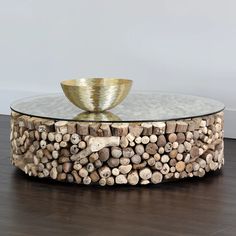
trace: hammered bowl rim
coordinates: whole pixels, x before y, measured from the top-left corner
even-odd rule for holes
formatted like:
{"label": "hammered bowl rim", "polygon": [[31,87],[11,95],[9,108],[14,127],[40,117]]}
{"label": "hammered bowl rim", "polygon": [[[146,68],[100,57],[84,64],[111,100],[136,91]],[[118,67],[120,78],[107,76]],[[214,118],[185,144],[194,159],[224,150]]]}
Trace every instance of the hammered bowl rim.
{"label": "hammered bowl rim", "polygon": [[[131,85],[133,81],[129,79],[122,78],[106,77],[90,77],[86,78],[78,78],[66,80],[61,81],[60,83],[62,86],[73,87],[87,87],[88,85],[96,87],[116,86],[124,85],[124,84],[128,85],[127,84]],[[103,83],[100,83],[96,84],[97,82],[101,82],[99,81],[103,81]],[[77,84],[74,83],[76,82]]]}

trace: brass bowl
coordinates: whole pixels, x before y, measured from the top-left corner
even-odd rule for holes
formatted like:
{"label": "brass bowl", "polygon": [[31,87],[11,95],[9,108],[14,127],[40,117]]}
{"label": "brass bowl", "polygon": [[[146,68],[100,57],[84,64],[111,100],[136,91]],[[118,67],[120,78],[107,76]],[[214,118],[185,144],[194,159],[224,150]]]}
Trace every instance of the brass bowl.
{"label": "brass bowl", "polygon": [[82,79],[66,80],[61,82],[61,86],[65,95],[73,104],[82,109],[86,111],[95,112],[101,112],[113,108],[124,100],[124,99],[128,94],[132,85],[132,80],[112,78],[80,78]]}

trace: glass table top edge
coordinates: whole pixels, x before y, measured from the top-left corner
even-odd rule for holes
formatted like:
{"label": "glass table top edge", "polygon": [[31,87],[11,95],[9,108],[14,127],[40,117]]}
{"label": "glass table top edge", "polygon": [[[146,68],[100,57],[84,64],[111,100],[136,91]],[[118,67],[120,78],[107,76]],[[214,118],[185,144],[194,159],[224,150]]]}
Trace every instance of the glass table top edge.
{"label": "glass table top edge", "polygon": [[[179,93],[174,93],[155,91],[149,91],[148,93],[159,95],[167,96],[173,97],[174,98],[179,96],[184,98],[185,97],[190,100],[193,99],[201,101],[209,102],[209,104],[216,104],[216,109],[212,108],[207,112],[201,112],[193,114],[187,115],[182,115],[178,117],[178,115],[173,117],[168,117],[164,119],[155,118],[155,114],[148,118],[143,118],[142,115],[136,116],[134,120],[132,117],[126,117],[122,120],[123,116],[119,119],[110,120],[110,119],[101,120],[87,119],[76,119],[73,117],[69,118],[43,115],[35,114],[32,112],[27,112],[20,110],[22,109],[17,108],[17,104],[28,100],[30,101],[33,99],[40,99],[49,97],[52,98],[60,98],[65,104],[63,105],[67,106],[67,101],[69,106],[71,106],[74,110],[78,108],[68,102],[66,98],[61,95],[63,94],[58,93],[38,95],[39,96],[33,96],[22,98],[13,102],[10,106],[11,110],[20,114],[44,119],[57,120],[57,121],[61,120],[70,121],[80,122],[109,123],[141,123],[158,122],[162,122],[174,120],[179,120],[195,118],[200,117],[207,116],[218,113],[225,110],[225,105],[218,101],[211,98],[200,97],[198,96]],[[113,109],[108,112],[114,112],[118,111],[118,114],[122,110],[122,106],[118,105],[118,109]],[[132,92],[131,95],[141,95],[146,94],[147,91],[138,91],[138,94]],[[155,109],[150,112],[155,113]],[[140,110],[138,105],[136,108]],[[81,109],[77,111],[83,112]],[[128,103],[126,104],[130,105],[128,100]],[[184,102],[181,103],[184,105]]]}

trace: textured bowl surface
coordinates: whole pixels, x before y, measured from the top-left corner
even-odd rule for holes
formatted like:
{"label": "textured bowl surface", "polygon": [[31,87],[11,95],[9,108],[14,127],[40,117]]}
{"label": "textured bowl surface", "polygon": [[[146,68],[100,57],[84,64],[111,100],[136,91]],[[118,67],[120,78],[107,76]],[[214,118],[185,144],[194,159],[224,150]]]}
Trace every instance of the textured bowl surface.
{"label": "textured bowl surface", "polygon": [[86,111],[95,112],[101,112],[112,108],[121,103],[128,94],[132,85],[132,80],[112,78],[80,78],[82,79],[66,80],[61,82],[62,89],[67,98],[75,105],[80,108]]}

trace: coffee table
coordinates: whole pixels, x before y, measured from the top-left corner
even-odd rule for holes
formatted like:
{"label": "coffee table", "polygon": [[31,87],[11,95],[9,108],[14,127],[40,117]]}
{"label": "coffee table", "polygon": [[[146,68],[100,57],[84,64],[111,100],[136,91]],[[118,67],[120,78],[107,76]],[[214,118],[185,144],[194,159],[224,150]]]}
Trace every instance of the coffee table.
{"label": "coffee table", "polygon": [[208,172],[221,169],[224,164],[224,144],[223,139],[224,117],[224,104],[215,100],[196,96],[155,91],[145,91],[130,94],[123,103],[110,111],[102,113],[90,113],[82,111],[73,105],[61,94],[53,94],[24,98],[14,102],[11,106],[11,163],[22,170],[28,175],[41,178],[49,178],[59,181],[88,185],[92,184],[107,185],[125,184],[136,185],[156,184],[167,181],[181,179],[188,177],[202,177]]}

